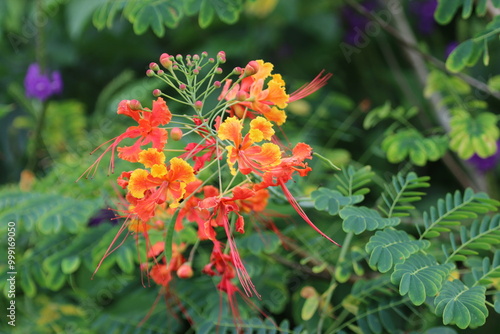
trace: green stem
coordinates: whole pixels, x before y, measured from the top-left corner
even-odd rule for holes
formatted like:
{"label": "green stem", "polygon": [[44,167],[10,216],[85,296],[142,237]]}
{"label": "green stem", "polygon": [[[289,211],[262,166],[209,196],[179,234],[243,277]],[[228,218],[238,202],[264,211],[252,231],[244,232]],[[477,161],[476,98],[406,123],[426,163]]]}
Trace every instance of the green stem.
{"label": "green stem", "polygon": [[28,157],[28,161],[26,169],[33,172],[35,171],[38,160],[38,151],[43,147],[42,133],[44,126],[47,110],[47,102],[43,102],[41,109],[35,128],[32,139],[33,141],[33,147]]}
{"label": "green stem", "polygon": [[[334,273],[332,277],[329,290],[328,290],[324,300],[324,304],[322,312],[320,319],[318,323],[318,333],[321,333],[324,321],[327,315],[328,315],[327,310],[330,300],[337,285]],[[343,246],[339,255],[338,263],[341,263],[345,258],[354,234],[353,232],[348,232],[344,240]],[[343,317],[347,316],[347,314]]]}

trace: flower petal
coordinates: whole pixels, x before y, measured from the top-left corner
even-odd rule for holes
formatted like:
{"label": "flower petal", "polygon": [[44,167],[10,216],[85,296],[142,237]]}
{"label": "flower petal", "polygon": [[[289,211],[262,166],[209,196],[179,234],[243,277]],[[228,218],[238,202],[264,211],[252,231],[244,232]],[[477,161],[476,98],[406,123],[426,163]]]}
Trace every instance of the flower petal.
{"label": "flower petal", "polygon": [[146,168],[150,168],[154,165],[156,165],[163,164],[165,160],[165,156],[164,153],[154,148],[150,148],[142,151],[139,153],[139,157],[138,161],[143,164]]}

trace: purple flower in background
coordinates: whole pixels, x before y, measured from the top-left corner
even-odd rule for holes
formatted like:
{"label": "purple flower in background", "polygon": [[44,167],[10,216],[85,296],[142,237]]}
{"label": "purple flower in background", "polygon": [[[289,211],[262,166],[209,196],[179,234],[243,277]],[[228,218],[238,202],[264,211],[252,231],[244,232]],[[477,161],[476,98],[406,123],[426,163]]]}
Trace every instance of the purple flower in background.
{"label": "purple flower in background", "polygon": [[100,209],[94,216],[89,219],[88,224],[89,227],[95,227],[103,223],[110,223],[113,225],[117,223],[117,220],[113,210],[109,209]]}
{"label": "purple flower in background", "polygon": [[417,30],[423,34],[428,35],[432,33],[435,27],[434,13],[437,7],[437,0],[420,0],[418,1],[412,1],[410,5],[410,10],[416,15],[417,19]]}
{"label": "purple flower in background", "polygon": [[44,101],[54,94],[60,94],[62,91],[62,87],[63,85],[61,76],[59,72],[57,71],[52,72],[50,75],[41,73],[39,65],[34,63],[29,66],[24,82],[27,97],[34,98]]}
{"label": "purple flower in background", "polygon": [[[346,28],[346,32],[344,36],[345,42],[352,45],[356,45],[356,38],[359,38],[359,34],[365,30],[366,25],[370,20],[366,17],[359,13],[353,8],[349,6],[344,6],[341,11],[343,21],[345,22]],[[369,0],[361,2],[360,5],[369,11],[376,9],[377,5],[377,0]]]}
{"label": "purple flower in background", "polygon": [[497,150],[495,154],[491,156],[486,158],[482,158],[475,154],[470,158],[467,161],[471,164],[478,170],[484,173],[496,167],[496,166],[500,160],[500,141],[497,141]]}

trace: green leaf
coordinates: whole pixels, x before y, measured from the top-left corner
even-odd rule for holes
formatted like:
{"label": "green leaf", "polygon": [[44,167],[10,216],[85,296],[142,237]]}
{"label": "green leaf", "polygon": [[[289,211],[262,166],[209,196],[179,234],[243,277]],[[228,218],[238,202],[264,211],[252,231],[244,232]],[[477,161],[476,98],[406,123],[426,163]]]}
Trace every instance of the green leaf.
{"label": "green leaf", "polygon": [[386,152],[388,161],[392,163],[398,163],[409,157],[412,163],[418,166],[424,166],[428,160],[435,161],[444,155],[446,151],[446,138],[439,136],[435,136],[426,138],[418,131],[414,129],[409,128],[405,129],[402,129],[395,133],[387,136],[382,143],[382,149]]}
{"label": "green leaf", "polygon": [[480,17],[484,16],[486,14],[487,10],[487,6],[488,0],[478,0],[476,6],[476,15]]}
{"label": "green leaf", "polygon": [[201,28],[205,28],[209,26],[213,20],[215,14],[214,9],[211,5],[209,0],[202,0],[198,21]]}
{"label": "green leaf", "polygon": [[278,249],[281,244],[279,237],[273,232],[267,232],[256,233],[246,236],[238,240],[238,247],[242,247],[249,250],[252,254],[259,255],[263,253],[270,254],[274,253]]}
{"label": "green leaf", "polygon": [[472,288],[468,288],[459,280],[445,281],[439,295],[435,298],[434,302],[436,309],[436,315],[443,315],[443,325],[455,324],[462,329],[469,327],[473,328],[478,327],[484,324],[488,315],[488,310],[485,305],[485,297],[486,287],[482,286],[477,286]]}
{"label": "green leaf", "polygon": [[451,21],[461,4],[461,1],[438,0],[438,5],[435,12],[434,13],[434,17],[437,22],[443,25],[450,23]]}
{"label": "green leaf", "polygon": [[172,250],[173,238],[175,223],[177,219],[177,217],[181,209],[177,209],[173,215],[168,223],[165,239],[164,253],[167,265],[169,263],[172,257]]}
{"label": "green leaf", "polygon": [[459,190],[452,194],[447,194],[444,199],[439,199],[436,207],[432,206],[428,212],[424,212],[423,219],[425,229],[422,233],[421,238],[430,238],[439,236],[441,231],[438,227],[453,226],[460,225],[462,220],[467,219],[472,219],[477,218],[477,215],[486,213],[490,211],[497,211],[497,207],[500,206],[500,202],[488,198],[487,194],[483,193],[475,193],[472,189],[467,188],[462,196]]}
{"label": "green leaf", "polygon": [[[414,206],[409,204],[410,203],[421,200],[421,196],[426,194],[422,192],[414,191],[414,189],[427,187],[431,186],[427,181],[431,178],[427,177],[419,177],[413,172],[411,172],[404,176],[400,173],[393,177],[391,183],[385,186],[385,191],[382,195],[383,204],[378,207],[387,217],[402,217],[411,215],[407,211],[414,209]],[[401,210],[402,204],[404,209]]]}
{"label": "green leaf", "polygon": [[134,253],[132,249],[131,248],[124,245],[123,245],[117,249],[116,254],[116,262],[119,267],[126,273],[131,273],[134,271],[135,267]]}
{"label": "green leaf", "polygon": [[376,232],[374,236],[372,236],[366,246],[367,253],[370,254],[369,265],[372,267],[377,268],[380,272],[384,273],[388,271],[396,264],[403,263],[410,255],[430,246],[430,242],[426,240],[412,240],[407,232],[387,229],[385,230]]}
{"label": "green leaf", "polygon": [[493,284],[495,278],[500,278],[500,250],[496,250],[492,262],[489,257],[484,257],[480,264],[481,265],[475,265],[471,267],[472,275],[475,281],[474,286],[479,285],[483,285],[487,286]]}
{"label": "green leaf", "polygon": [[497,75],[490,78],[489,78],[487,83],[489,88],[490,89],[494,91],[500,91],[500,75]]}
{"label": "green leaf", "polygon": [[471,0],[463,0],[462,17],[464,19],[466,19],[470,17],[472,13],[473,7],[473,1]]}
{"label": "green leaf", "polygon": [[66,257],[62,260],[61,265],[61,269],[64,274],[71,274],[77,270],[80,266],[81,262],[81,258],[77,255],[73,255],[73,256]]}
{"label": "green leaf", "polygon": [[344,196],[351,196],[364,195],[370,192],[370,188],[363,188],[368,184],[373,181],[373,178],[375,175],[370,166],[365,166],[361,168],[357,169],[352,166],[348,166],[347,168],[343,169],[341,173],[335,175],[336,187]]}
{"label": "green leaf", "polygon": [[346,232],[353,232],[357,235],[367,230],[372,231],[377,229],[381,229],[390,226],[397,226],[400,222],[400,218],[385,218],[381,217],[379,213],[375,210],[364,207],[353,207],[349,206],[342,209],[339,214],[343,221],[343,230]]}
{"label": "green leaf", "polygon": [[454,261],[463,261],[463,255],[474,255],[479,254],[475,251],[472,251],[467,248],[478,249],[478,244],[482,245],[480,249],[490,250],[495,244],[500,244],[500,216],[498,214],[492,217],[486,216],[481,220],[475,220],[469,228],[461,225],[460,234],[460,245],[457,246],[454,234],[450,232],[450,242],[453,252],[447,256],[448,259]]}
{"label": "green leaf", "polygon": [[241,0],[210,0],[210,1],[221,21],[225,23],[230,24],[236,23],[239,17],[239,14],[243,8]]}
{"label": "green leaf", "polygon": [[494,305],[494,309],[496,313],[500,314],[500,291],[498,291],[497,293],[496,291]]}
{"label": "green leaf", "polygon": [[125,2],[119,1],[107,1],[95,10],[92,21],[94,26],[99,30],[103,30],[106,26],[108,29],[112,27],[116,15],[123,7]]}
{"label": "green leaf", "polygon": [[23,224],[27,231],[32,231],[34,227],[38,228],[40,232],[46,235],[51,235],[59,232],[63,230],[73,233],[77,233],[84,229],[88,220],[95,211],[95,208],[99,206],[101,202],[100,200],[79,200],[54,194],[29,193],[17,191],[4,190],[0,192],[0,219],[3,221],[17,221]]}
{"label": "green leaf", "polygon": [[36,295],[37,291],[37,287],[27,267],[24,267],[19,276],[20,276],[20,286],[24,294],[29,297],[32,298]]}
{"label": "green leaf", "polygon": [[144,0],[140,1],[128,2],[124,10],[124,14],[131,23],[133,24],[134,32],[139,35],[144,33],[150,27],[158,37],[163,37],[165,30],[165,26],[172,28],[176,28],[183,15],[182,8],[182,4],[174,0]]}
{"label": "green leaf", "polygon": [[433,256],[421,254],[412,254],[404,263],[396,264],[391,278],[392,284],[399,284],[399,291],[402,296],[407,294],[413,304],[418,305],[423,304],[427,297],[433,297],[440,291],[442,283],[449,276],[450,272],[455,266],[449,263],[440,265],[436,261]]}
{"label": "green leaf", "polygon": [[473,118],[466,112],[461,112],[452,116],[450,123],[451,129],[450,134],[450,148],[455,151],[461,159],[469,159],[473,154],[477,154],[480,158],[486,158],[495,154],[497,150],[497,146],[496,142],[500,135],[500,132],[497,126],[497,117],[494,113],[484,112]]}
{"label": "green leaf", "polygon": [[311,319],[313,317],[317,310],[319,306],[320,298],[319,296],[313,296],[311,297],[306,299],[301,311],[301,316],[302,320],[307,321]]}
{"label": "green leaf", "polygon": [[383,105],[373,109],[368,113],[364,119],[363,124],[363,128],[367,130],[373,127],[379,123],[381,121],[389,117],[392,109],[391,106],[390,101],[385,101],[387,102]]}
{"label": "green leaf", "polygon": [[317,210],[326,211],[331,215],[336,215],[343,206],[355,204],[362,202],[365,197],[361,195],[343,196],[340,192],[335,190],[331,190],[327,188],[321,188],[311,193],[311,197],[314,201],[314,205]]}
{"label": "green leaf", "polygon": [[474,41],[470,39],[458,45],[451,53],[448,57],[446,61],[446,68],[451,72],[455,73],[460,71],[467,66],[469,60],[473,53]]}

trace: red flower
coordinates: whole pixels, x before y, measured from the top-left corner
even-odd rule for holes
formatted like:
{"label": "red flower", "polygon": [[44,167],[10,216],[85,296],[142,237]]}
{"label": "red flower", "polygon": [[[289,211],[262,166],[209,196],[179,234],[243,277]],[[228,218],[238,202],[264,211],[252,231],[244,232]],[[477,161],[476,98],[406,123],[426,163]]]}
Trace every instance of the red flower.
{"label": "red flower", "polygon": [[[143,110],[137,100],[122,100],[119,104],[117,113],[129,116],[137,122],[139,126],[131,126],[122,134],[102,144],[93,151],[92,154],[107,143],[112,142],[98,158],[82,175],[89,175],[91,170],[97,167],[100,161],[107,152],[111,151],[111,158],[109,170],[110,174],[114,172],[114,158],[115,150],[118,150],[118,156],[122,159],[133,162],[137,162],[143,146],[151,143],[153,148],[162,150],[167,142],[168,132],[164,129],[157,126],[168,124],[172,117],[172,115],[164,100],[160,96],[155,102],[154,100],[152,110],[145,108]],[[117,147],[126,138],[138,138],[132,146]]]}
{"label": "red flower", "polygon": [[210,220],[205,223],[205,231],[211,240],[215,240],[215,232],[213,227],[218,226],[224,227],[230,249],[231,260],[236,269],[236,273],[245,292],[248,296],[252,296],[252,292],[259,296],[251,279],[242,262],[238,251],[230,230],[230,224],[228,218],[229,213],[234,212],[237,216],[235,227],[238,232],[244,233],[244,219],[239,213],[239,207],[235,201],[247,199],[255,195],[254,191],[248,188],[240,187],[233,188],[233,197],[224,197],[216,196],[206,198],[199,203],[199,208],[203,210],[207,210],[211,211]]}

